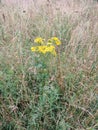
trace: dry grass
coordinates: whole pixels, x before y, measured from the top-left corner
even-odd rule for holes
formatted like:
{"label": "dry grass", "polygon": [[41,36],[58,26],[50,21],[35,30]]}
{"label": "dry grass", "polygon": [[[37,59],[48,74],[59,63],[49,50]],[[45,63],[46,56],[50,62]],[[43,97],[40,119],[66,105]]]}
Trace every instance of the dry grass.
{"label": "dry grass", "polygon": [[[88,0],[65,0],[60,1],[52,0],[49,1],[41,0],[34,2],[33,0],[31,5],[28,1],[28,5],[24,3],[25,4],[17,4],[11,3],[13,4],[4,3],[0,5],[0,71],[0,120],[1,120],[0,124],[1,130],[42,130],[68,130],[97,130],[98,128],[98,62],[98,6],[97,2],[95,2]],[[48,65],[48,73],[43,73],[38,71],[34,65],[34,56],[30,50],[30,49],[33,44],[33,39],[38,36],[43,37],[47,39],[52,36],[58,36],[62,42],[62,45],[60,49],[60,67],[61,75],[58,80],[63,82],[64,91],[62,94],[59,90],[59,86],[57,78],[58,73],[57,66],[57,60],[55,57],[49,58],[50,62]]]}

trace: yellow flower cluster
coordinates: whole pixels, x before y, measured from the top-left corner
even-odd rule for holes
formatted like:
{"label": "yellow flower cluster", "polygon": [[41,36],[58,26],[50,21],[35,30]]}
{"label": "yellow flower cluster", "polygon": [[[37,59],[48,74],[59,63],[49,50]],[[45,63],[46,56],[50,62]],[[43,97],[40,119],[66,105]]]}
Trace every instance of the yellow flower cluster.
{"label": "yellow flower cluster", "polygon": [[34,52],[39,52],[45,54],[48,52],[53,53],[51,54],[56,55],[55,47],[52,45],[50,46],[41,46],[31,47],[31,50]]}
{"label": "yellow flower cluster", "polygon": [[44,44],[45,39],[40,38],[42,37],[37,37],[34,41],[35,43]]}
{"label": "yellow flower cluster", "polygon": [[61,42],[57,37],[53,37],[46,42],[45,43],[45,39],[40,38],[42,37],[38,37],[33,41],[36,43],[40,44],[40,46],[31,47],[31,50],[34,52],[39,52],[45,54],[49,52],[53,54],[54,55],[56,55],[55,45],[53,44],[60,45],[61,43]]}
{"label": "yellow flower cluster", "polygon": [[61,43],[61,41],[56,37],[52,37],[50,40],[57,45],[60,45]]}

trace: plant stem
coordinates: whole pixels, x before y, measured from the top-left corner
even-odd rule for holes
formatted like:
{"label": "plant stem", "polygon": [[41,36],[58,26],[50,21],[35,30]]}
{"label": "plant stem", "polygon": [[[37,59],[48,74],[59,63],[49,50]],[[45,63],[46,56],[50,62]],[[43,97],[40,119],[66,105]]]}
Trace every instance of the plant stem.
{"label": "plant stem", "polygon": [[64,92],[64,84],[62,74],[61,64],[60,57],[60,51],[58,47],[57,48],[57,81],[59,85],[62,92]]}

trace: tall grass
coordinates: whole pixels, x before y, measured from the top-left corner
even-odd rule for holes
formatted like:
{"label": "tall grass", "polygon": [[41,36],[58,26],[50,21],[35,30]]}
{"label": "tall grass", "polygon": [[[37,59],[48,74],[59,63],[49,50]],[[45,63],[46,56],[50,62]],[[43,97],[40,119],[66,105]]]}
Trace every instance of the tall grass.
{"label": "tall grass", "polygon": [[[26,9],[4,4],[0,6],[0,72],[0,129],[3,130],[98,130],[98,9],[97,11],[98,6],[95,2],[89,1],[67,1],[62,4],[59,3],[55,1],[48,1],[43,4],[36,6],[38,5],[33,4]],[[40,69],[44,67],[39,64],[34,63],[39,57],[33,53],[32,53],[30,49],[33,45],[33,41],[36,36],[40,36],[47,39],[53,36],[57,36],[61,40],[62,44],[60,48],[59,61],[60,59],[59,65],[57,57],[50,56],[47,63],[48,70]],[[60,80],[63,86],[63,93],[60,89]],[[61,76],[58,77],[59,70],[60,69]]]}

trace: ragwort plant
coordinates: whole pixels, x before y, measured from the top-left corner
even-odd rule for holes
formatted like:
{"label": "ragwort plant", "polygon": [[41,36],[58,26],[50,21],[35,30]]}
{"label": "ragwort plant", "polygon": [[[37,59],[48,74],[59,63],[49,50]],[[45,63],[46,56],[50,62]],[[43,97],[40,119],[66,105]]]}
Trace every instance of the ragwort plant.
{"label": "ragwort plant", "polygon": [[35,55],[35,65],[38,70],[40,74],[43,78],[43,80],[46,80],[45,77],[42,76],[46,76],[45,75],[49,77],[50,73],[49,75],[49,68],[48,70],[50,60],[53,60],[53,56],[56,57],[57,57],[57,77],[56,75],[57,82],[61,90],[63,90],[64,89],[62,85],[63,84],[59,84],[62,82],[62,77],[60,67],[60,56],[59,45],[61,45],[61,41],[56,37],[53,37],[47,40],[47,41],[44,39],[40,37],[37,37],[37,39],[36,37],[34,41],[35,45],[36,46],[31,47],[32,52],[35,52],[37,54],[37,58]]}

